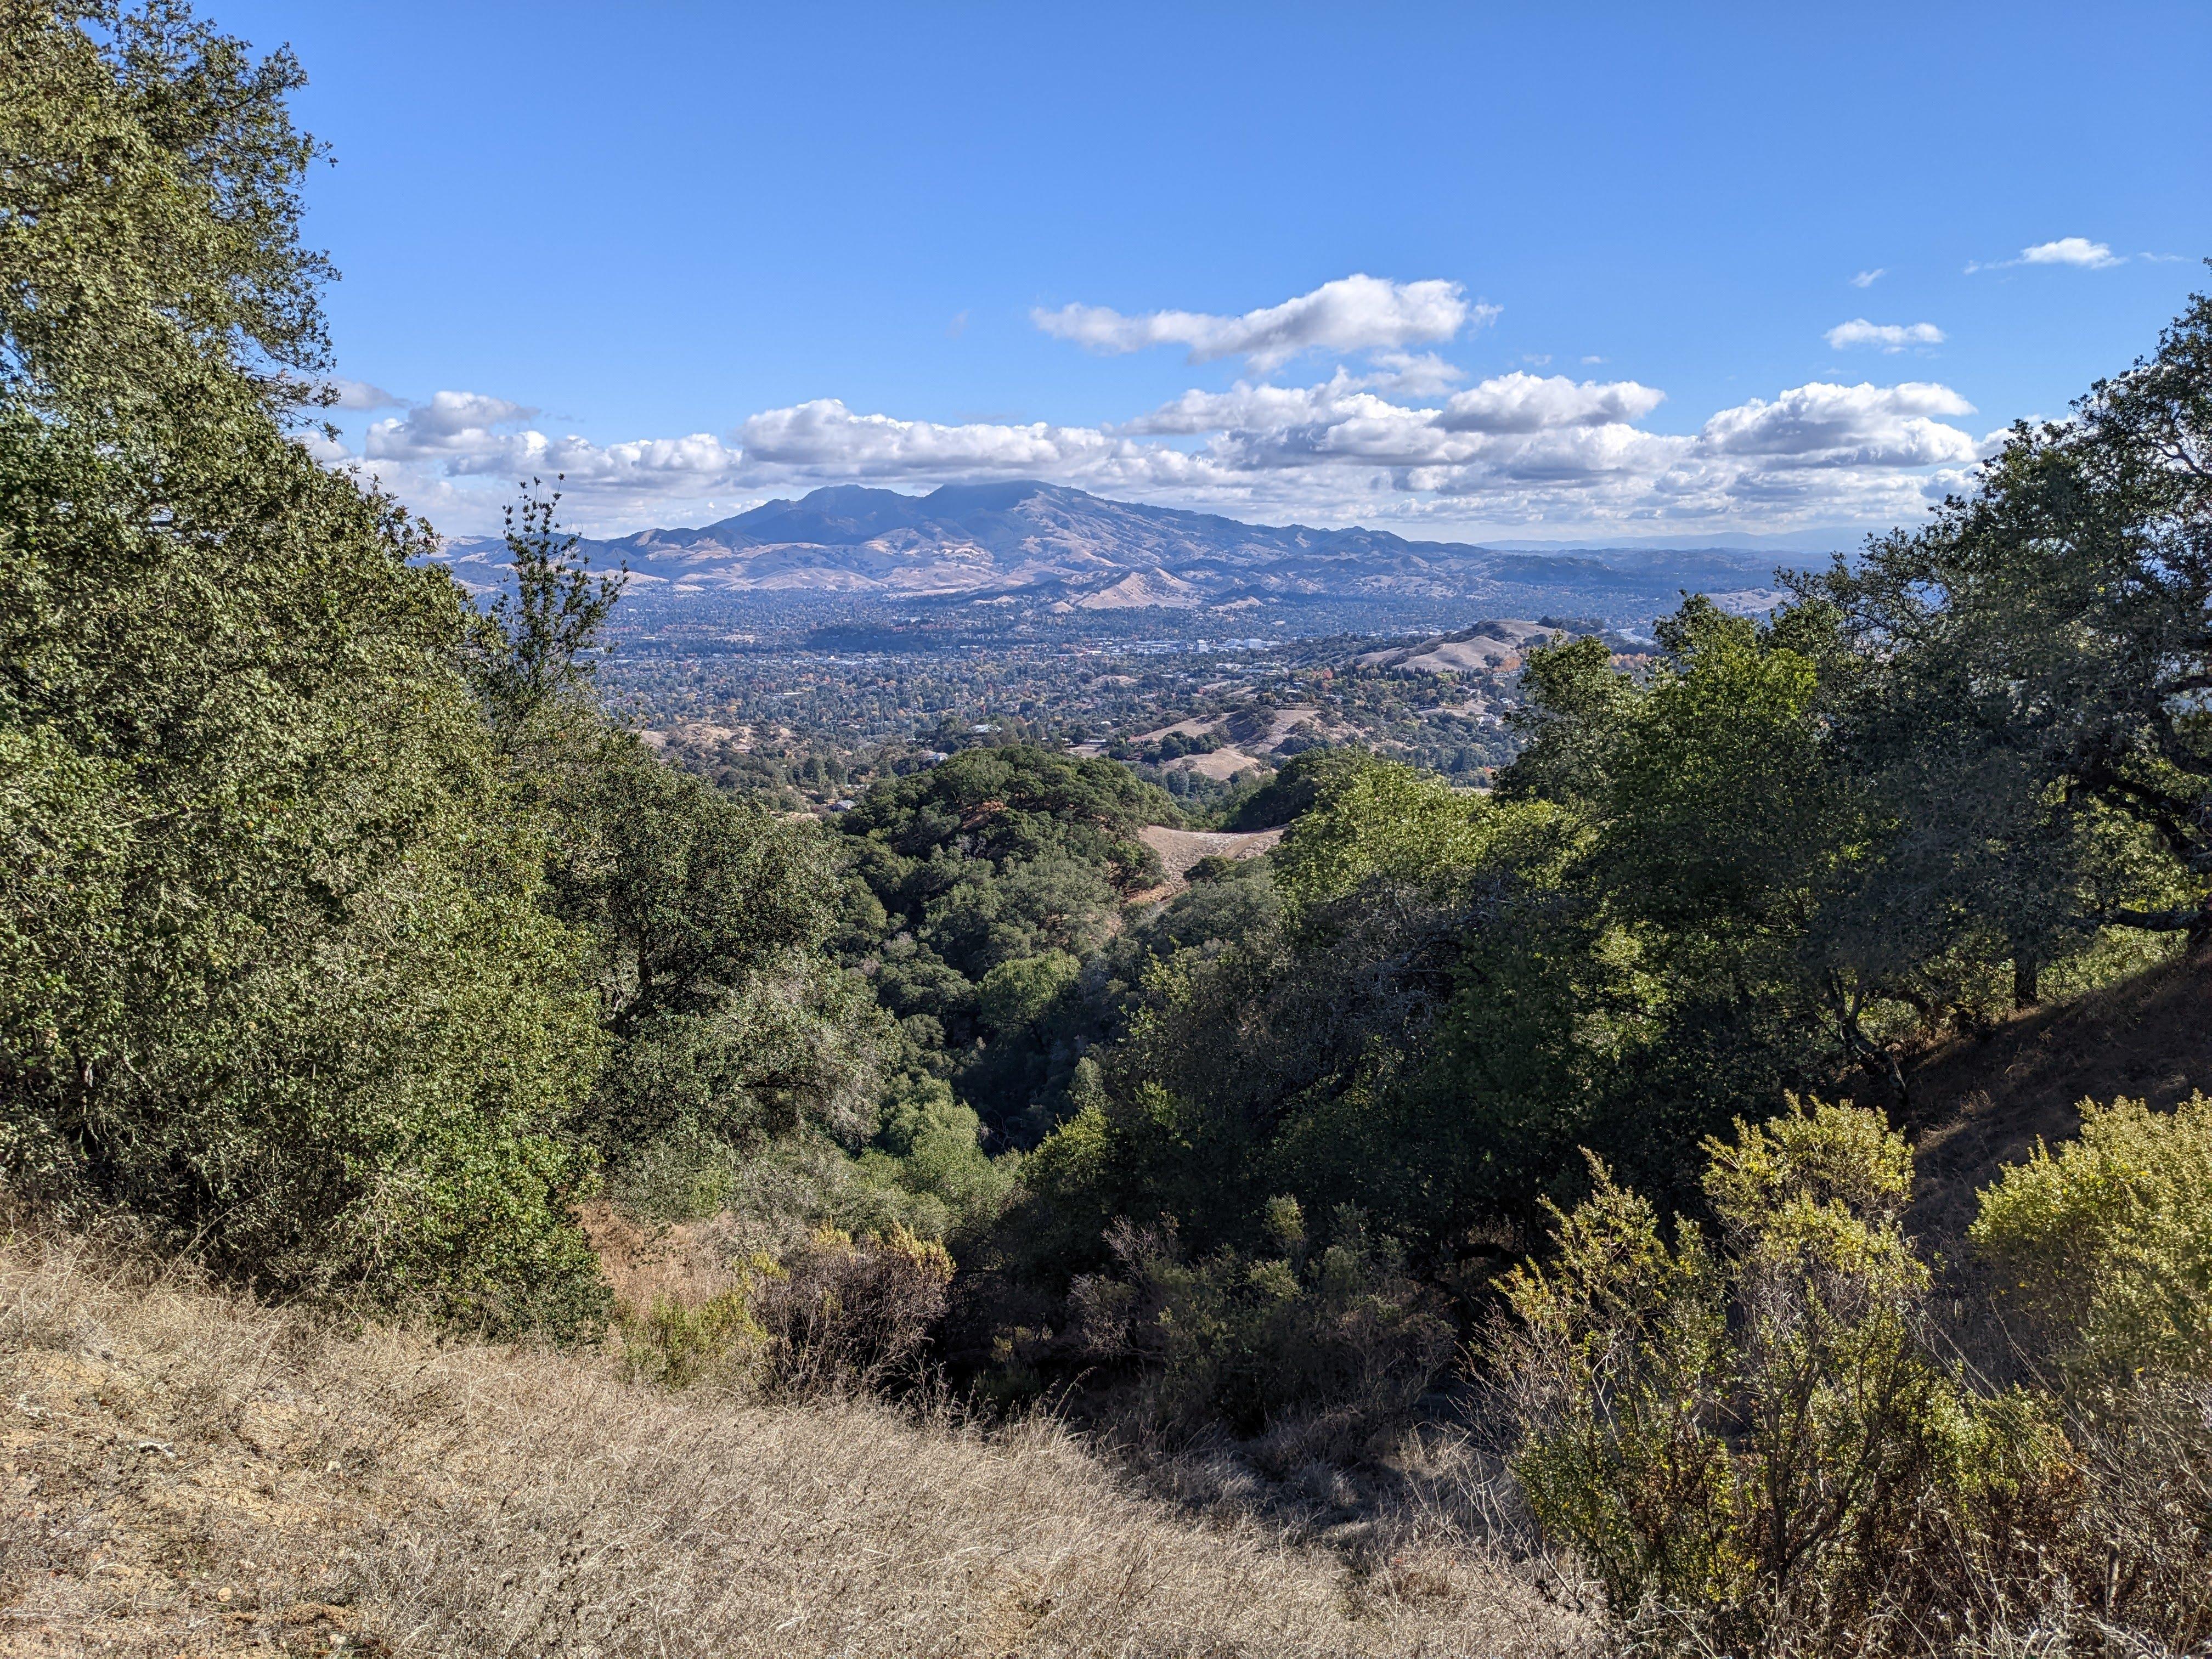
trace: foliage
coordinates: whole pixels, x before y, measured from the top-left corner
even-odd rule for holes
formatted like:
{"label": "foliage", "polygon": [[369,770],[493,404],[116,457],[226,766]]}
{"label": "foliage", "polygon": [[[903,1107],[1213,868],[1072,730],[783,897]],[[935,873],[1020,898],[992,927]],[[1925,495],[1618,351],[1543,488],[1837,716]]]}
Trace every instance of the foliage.
{"label": "foliage", "polygon": [[235,391],[246,406],[289,412],[314,396],[308,375],[329,361],[319,290],[331,271],[326,258],[300,246],[301,185],[320,146],[292,125],[286,101],[305,78],[287,51],[256,61],[246,45],[194,18],[180,1],[67,0],[58,5],[11,4],[0,16],[0,155],[6,157],[0,227],[0,392],[11,411],[121,422],[175,417],[171,400],[186,386],[212,406]]}
{"label": "foliage", "polygon": [[603,576],[594,584],[575,551],[579,538],[557,532],[555,516],[560,496],[541,495],[539,481],[533,479],[518,514],[514,504],[506,508],[505,541],[514,591],[500,592],[477,623],[470,662],[471,678],[494,731],[512,743],[550,703],[580,692],[588,683],[594,663],[588,653],[620,594],[620,576]]}
{"label": "foliage", "polygon": [[1342,900],[1366,884],[1383,879],[1413,888],[1435,890],[1462,879],[1481,863],[1488,811],[1479,797],[1453,789],[1440,780],[1385,761],[1340,766],[1305,812],[1293,821],[1274,857],[1279,888],[1296,908]]}
{"label": "foliage", "polygon": [[[751,1312],[752,1277],[694,1304],[658,1295],[642,1313],[625,1308],[618,1310],[616,1324],[622,1343],[622,1363],[626,1376],[680,1389],[707,1381],[741,1382],[750,1377],[767,1335]],[[776,1271],[773,1258],[761,1257],[748,1265],[757,1274]]]}
{"label": "foliage", "polygon": [[954,1264],[943,1247],[895,1226],[886,1236],[858,1241],[836,1229],[822,1229],[761,1283],[753,1304],[766,1338],[764,1384],[775,1393],[805,1395],[878,1389],[915,1378],[931,1333],[943,1315]]}
{"label": "foliage", "polygon": [[2040,967],[2100,921],[2203,933],[2212,914],[2212,295],[2198,295],[2161,337],[2155,356],[2090,390],[2068,422],[2019,425],[1970,498],[1949,501],[1928,527],[1877,538],[1858,562],[1796,581],[1801,592],[1835,609],[1853,650],[1883,665],[1845,705],[1842,737],[1907,815],[1915,905],[1939,915],[1964,908],[1987,917],[2015,960],[2021,1000],[2033,1000]]}
{"label": "foliage", "polygon": [[1912,1173],[1909,1152],[1875,1114],[1817,1104],[1708,1144],[1714,1239],[1684,1224],[1670,1246],[1649,1205],[1598,1171],[1594,1196],[1556,1218],[1553,1261],[1516,1269],[1504,1286],[1516,1322],[1498,1330],[1488,1348],[1522,1431],[1515,1468],[1540,1524],[1586,1560],[1616,1618],[1674,1632],[1667,1640],[1733,1652],[1923,1648],[1988,1620],[2037,1575],[2032,1534],[2049,1532],[2071,1503],[2062,1437],[2026,1396],[1978,1397],[1935,1356],[1924,1328],[1928,1275],[1898,1227]]}
{"label": "foliage", "polygon": [[944,850],[1000,865],[1032,862],[1053,852],[1107,868],[1115,889],[1127,892],[1158,877],[1158,860],[1136,839],[1145,823],[1179,822],[1180,814],[1163,792],[1138,781],[1126,769],[1114,763],[1056,753],[1023,744],[964,750],[925,773],[881,781],[840,823],[846,834],[875,840],[905,859],[926,860]]}
{"label": "foliage", "polygon": [[951,1081],[991,1133],[1022,1144],[1043,1133],[1064,1107],[1067,1079],[1106,1016],[1094,997],[1078,992],[1080,970],[1113,939],[1125,896],[1159,879],[1158,857],[1137,838],[1144,824],[1176,818],[1168,798],[1115,764],[1013,744],[963,751],[927,772],[880,781],[839,822],[848,879],[835,940],[841,956],[871,977],[878,1001],[899,1022],[908,1051],[902,1068]]}
{"label": "foliage", "polygon": [[982,1124],[974,1109],[960,1103],[941,1080],[924,1078],[887,1109],[874,1146],[860,1158],[862,1172],[922,1200],[909,1226],[923,1237],[941,1238],[950,1232],[965,1232],[993,1218],[1005,1205],[1015,1176],[1006,1164],[995,1162],[981,1150]]}
{"label": "foliage", "polygon": [[283,57],[264,63],[167,4],[142,9],[11,8],[0,16],[9,168],[0,248],[0,744],[14,762],[0,840],[12,853],[0,885],[0,1100],[11,1182],[63,1212],[118,1211],[161,1245],[196,1245],[219,1267],[280,1290],[345,1285],[470,1323],[588,1330],[603,1304],[594,1263],[568,1212],[592,1164],[568,1128],[601,1062],[601,1040],[580,974],[586,941],[544,911],[541,832],[514,787],[459,670],[469,610],[444,575],[410,567],[424,535],[386,501],[320,467],[284,428],[322,352],[313,289],[325,267],[294,241],[299,174],[314,151],[283,112],[298,71]]}
{"label": "foliage", "polygon": [[1231,831],[1251,831],[1286,826],[1365,763],[1367,757],[1357,750],[1314,750],[1291,757],[1272,776],[1232,800],[1222,827]]}
{"label": "foliage", "polygon": [[1290,1412],[1324,1407],[1354,1411],[1376,1426],[1398,1417],[1431,1382],[1451,1351],[1451,1328],[1437,1294],[1407,1276],[1401,1256],[1350,1208],[1334,1216],[1326,1246],[1311,1245],[1297,1201],[1284,1196],[1268,1207],[1270,1254],[1248,1254],[1226,1246],[1193,1260],[1170,1226],[1139,1230],[1121,1222],[1109,1236],[1114,1261],[1105,1272],[1078,1277],[1071,1290],[1070,1345],[1079,1359],[1132,1373],[1142,1416],[1160,1426],[1188,1433],[1217,1422],[1250,1435]]}
{"label": "foliage", "polygon": [[617,1319],[627,1373],[678,1389],[708,1381],[789,1397],[878,1389],[909,1378],[941,1311],[953,1264],[944,1248],[896,1226],[858,1239],[836,1228],[820,1227],[779,1256],[757,1252],[733,1265],[735,1283],[693,1305],[659,1296],[645,1310],[621,1310]]}
{"label": "foliage", "polygon": [[2212,1100],[2199,1091],[2170,1115],[2150,1112],[2142,1102],[2119,1098],[2106,1108],[2083,1101],[2081,1137],[2053,1152],[2040,1142],[2027,1164],[2009,1167],[1984,1194],[1970,1237],[1995,1267],[2000,1304],[2025,1316],[2044,1352],[2055,1352],[2065,1364],[2110,1380],[2150,1370],[2212,1381]]}

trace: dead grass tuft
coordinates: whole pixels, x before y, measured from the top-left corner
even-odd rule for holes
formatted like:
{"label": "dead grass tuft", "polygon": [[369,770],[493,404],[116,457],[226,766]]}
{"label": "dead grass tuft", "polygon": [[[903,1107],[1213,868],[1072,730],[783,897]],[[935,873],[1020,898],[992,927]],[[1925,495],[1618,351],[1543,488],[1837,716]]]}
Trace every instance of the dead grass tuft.
{"label": "dead grass tuft", "polygon": [[988,1433],[946,1413],[919,1419],[861,1398],[773,1407],[713,1389],[679,1393],[623,1381],[611,1357],[458,1343],[385,1327],[344,1329],[112,1260],[78,1243],[16,1235],[0,1242],[0,1431],[7,1466],[0,1512],[0,1650],[29,1653],[240,1651],[685,1655],[1559,1655],[1586,1645],[1589,1626],[1545,1601],[1522,1575],[1439,1519],[1349,1551],[1321,1547],[1215,1504],[1198,1511],[1142,1496],[1049,1420]]}

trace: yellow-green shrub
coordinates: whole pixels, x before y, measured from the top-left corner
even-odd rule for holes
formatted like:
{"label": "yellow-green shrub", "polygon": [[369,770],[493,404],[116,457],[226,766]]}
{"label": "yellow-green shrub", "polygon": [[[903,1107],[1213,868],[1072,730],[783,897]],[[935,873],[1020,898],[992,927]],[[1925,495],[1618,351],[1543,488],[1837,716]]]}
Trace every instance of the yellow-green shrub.
{"label": "yellow-green shrub", "polygon": [[2061,1362],[2094,1372],[2117,1376],[2147,1370],[2212,1377],[2212,1099],[2199,1092],[2170,1115],[2153,1112],[2142,1102],[2120,1097],[2106,1108],[2083,1101],[2081,1136],[2055,1152],[2040,1143],[2027,1164],[2010,1167],[1984,1193],[1970,1237],[1996,1269],[1999,1295],[2057,1343]]}
{"label": "yellow-green shrub", "polygon": [[1684,1222],[1669,1243],[1651,1206],[1597,1167],[1597,1192],[1571,1213],[1556,1212],[1554,1259],[1511,1273],[1504,1286],[1516,1321],[1493,1337],[1489,1353],[1522,1434],[1514,1467],[1539,1525],[1587,1562],[1616,1618],[1680,1633],[1691,1645],[1739,1654],[1844,1645],[1875,1652],[1923,1646],[1917,1632],[1963,1628],[2039,1570],[2030,1539],[2051,1535],[2069,1504],[2061,1437],[2027,1395],[1979,1399],[1936,1357],[1923,1332],[1928,1274],[1899,1227],[1912,1176],[1910,1151],[1877,1114],[1818,1104],[1706,1144],[1714,1237]]}
{"label": "yellow-green shrub", "polygon": [[[680,1389],[704,1380],[738,1381],[754,1374],[766,1345],[766,1334],[750,1311],[752,1282],[750,1275],[744,1282],[693,1306],[667,1297],[656,1297],[643,1315],[624,1309],[618,1316],[623,1367],[628,1375]],[[774,1264],[764,1260],[756,1264],[765,1273],[778,1272]]]}

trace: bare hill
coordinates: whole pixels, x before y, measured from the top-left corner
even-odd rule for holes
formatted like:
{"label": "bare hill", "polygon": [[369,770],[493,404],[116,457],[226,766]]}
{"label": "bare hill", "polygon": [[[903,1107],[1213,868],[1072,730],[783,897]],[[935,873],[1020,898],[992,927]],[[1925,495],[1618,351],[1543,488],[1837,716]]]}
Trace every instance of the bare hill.
{"label": "bare hill", "polygon": [[1515,619],[1486,620],[1470,628],[1411,645],[1364,653],[1352,659],[1356,665],[1411,674],[1512,672],[1520,669],[1522,654],[1533,645],[1551,639],[1557,630],[1535,622]]}
{"label": "bare hill", "polygon": [[1279,829],[1247,832],[1195,831],[1152,825],[1140,830],[1140,839],[1159,854],[1169,883],[1181,885],[1191,867],[1210,855],[1237,860],[1256,856],[1271,849],[1279,842],[1284,832]]}

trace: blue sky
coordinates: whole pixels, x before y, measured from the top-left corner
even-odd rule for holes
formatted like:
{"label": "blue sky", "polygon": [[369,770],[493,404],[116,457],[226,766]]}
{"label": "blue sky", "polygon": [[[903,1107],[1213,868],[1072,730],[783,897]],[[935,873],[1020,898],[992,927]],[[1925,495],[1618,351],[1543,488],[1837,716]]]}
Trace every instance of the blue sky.
{"label": "blue sky", "polygon": [[615,6],[204,2],[214,19],[264,47],[289,40],[312,77],[298,110],[336,156],[313,179],[308,231],[344,271],[330,306],[348,398],[343,445],[451,531],[485,528],[519,472],[565,466],[576,521],[598,532],[696,521],[830,481],[921,489],[950,479],[1039,475],[1109,494],[1277,521],[1369,522],[1419,534],[1594,539],[1733,531],[1805,536],[1909,518],[1967,474],[1990,434],[2016,416],[2048,413],[2152,345],[2212,253],[2212,6]]}

